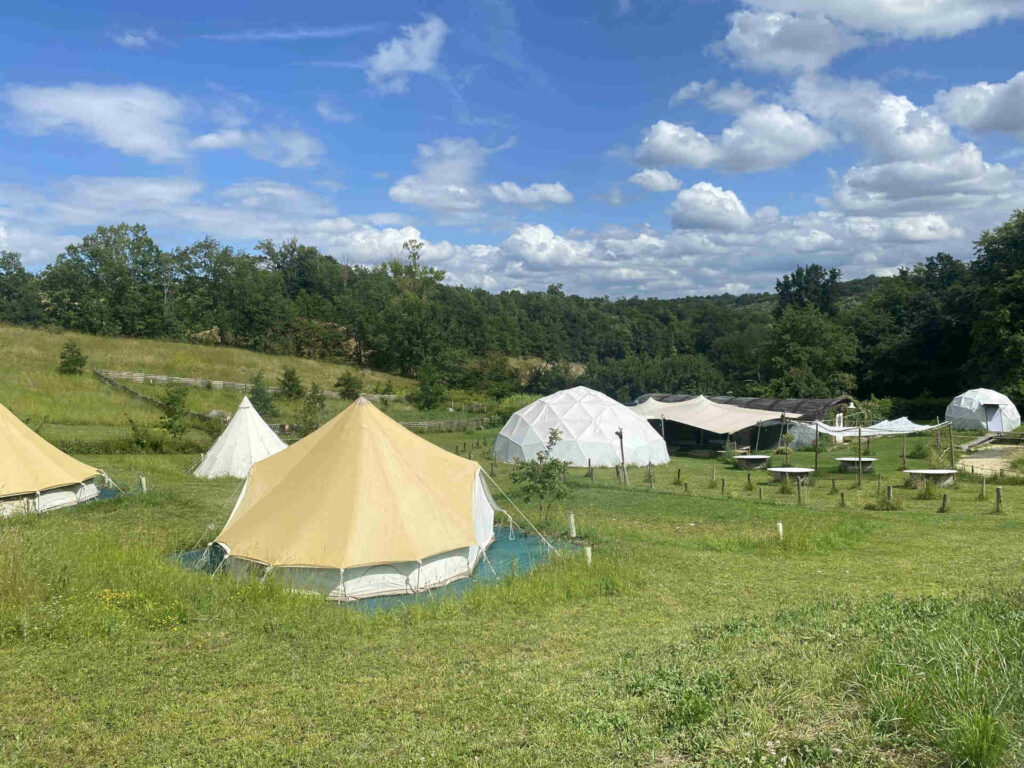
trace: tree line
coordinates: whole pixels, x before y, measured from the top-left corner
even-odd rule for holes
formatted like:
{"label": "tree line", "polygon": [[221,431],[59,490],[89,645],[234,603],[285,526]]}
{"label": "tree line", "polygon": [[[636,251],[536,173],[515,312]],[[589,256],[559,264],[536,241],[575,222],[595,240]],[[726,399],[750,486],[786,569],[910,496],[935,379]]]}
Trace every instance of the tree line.
{"label": "tree line", "polygon": [[444,284],[445,273],[422,262],[420,242],[406,242],[403,256],[375,266],[348,265],[298,241],[259,243],[251,254],[207,238],[169,251],[160,247],[141,224],[100,227],[66,249],[38,274],[26,270],[18,253],[0,252],[0,321],[119,336],[213,341],[261,351],[351,362],[393,373],[429,378],[446,386],[503,396],[521,390],[547,392],[578,381],[626,400],[649,390],[807,397],[840,394],[945,398],[971,386],[990,386],[1024,400],[1024,212],[1017,211],[1005,224],[980,234],[969,262],[941,253],[894,275],[843,282],[841,272],[810,264],[779,278],[774,293],[666,299],[579,297],[554,284],[545,291],[496,293]]}

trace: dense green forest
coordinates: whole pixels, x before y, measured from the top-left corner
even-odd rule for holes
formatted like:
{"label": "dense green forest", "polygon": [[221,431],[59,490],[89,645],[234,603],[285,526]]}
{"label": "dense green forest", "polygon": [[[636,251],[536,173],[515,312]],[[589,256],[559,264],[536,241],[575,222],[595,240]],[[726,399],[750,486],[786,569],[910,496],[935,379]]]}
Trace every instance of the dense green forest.
{"label": "dense green forest", "polygon": [[[941,253],[896,275],[843,282],[840,272],[811,264],[779,278],[774,293],[668,299],[579,297],[554,284],[544,292],[489,292],[444,284],[444,273],[421,262],[419,242],[405,243],[405,258],[374,266],[350,266],[299,242],[261,242],[252,253],[241,252],[207,238],[185,247],[164,251],[142,225],[101,227],[69,247],[37,275],[27,271],[17,253],[0,252],[0,322],[49,326],[97,334],[183,339],[217,328],[204,339],[269,352],[348,360],[389,372],[432,377],[454,387],[502,395],[524,387],[535,392],[551,391],[576,380],[625,399],[650,390],[819,397],[848,391],[862,397],[945,398],[971,386],[990,386],[1024,400],[1024,212],[1017,211],[1003,226],[981,233],[969,262]],[[508,358],[541,358],[525,377]]]}

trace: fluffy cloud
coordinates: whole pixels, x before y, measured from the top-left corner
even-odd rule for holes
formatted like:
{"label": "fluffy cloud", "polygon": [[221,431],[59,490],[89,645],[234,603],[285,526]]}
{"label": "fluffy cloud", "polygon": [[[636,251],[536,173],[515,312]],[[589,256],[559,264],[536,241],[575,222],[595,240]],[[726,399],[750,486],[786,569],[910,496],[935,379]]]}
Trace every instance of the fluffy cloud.
{"label": "fluffy cloud", "polygon": [[436,66],[440,51],[449,30],[444,21],[435,15],[426,16],[422,23],[403,27],[401,36],[379,44],[376,51],[366,62],[366,74],[370,83],[385,93],[404,93],[407,89],[410,75],[430,72]]}
{"label": "fluffy cloud", "polygon": [[782,167],[828,146],[832,140],[832,136],[802,113],[789,110],[777,104],[753,106],[740,113],[736,120],[717,137],[709,137],[693,128],[662,120],[650,127],[635,153],[636,160],[645,166],[685,166],[699,169],[715,166],[734,171],[747,172],[762,171]]}
{"label": "fluffy cloud", "polygon": [[166,162],[182,158],[186,152],[181,123],[184,107],[183,102],[165,91],[142,85],[103,86],[86,83],[75,83],[67,86],[46,87],[22,85],[9,88],[5,94],[7,102],[12,106],[22,127],[35,134],[46,134],[61,131],[74,132],[131,156],[142,157],[152,162]]}
{"label": "fluffy cloud", "polygon": [[572,193],[560,183],[547,184],[535,183],[524,189],[512,182],[507,181],[497,185],[490,185],[489,190],[497,200],[503,203],[526,205],[538,205],[549,203],[563,205],[572,203],[574,199]]}
{"label": "fluffy cloud", "polygon": [[978,132],[996,131],[1019,134],[1024,132],[1024,72],[1020,72],[1004,83],[979,82],[968,86],[959,86],[936,94],[935,101],[936,107],[950,123]]}
{"label": "fluffy cloud", "polygon": [[630,182],[650,191],[661,192],[678,190],[681,186],[681,182],[667,171],[648,168],[632,175],[629,179]]}
{"label": "fluffy cloud", "polygon": [[712,79],[705,82],[693,81],[677,90],[669,100],[669,106],[676,106],[688,100],[695,99],[701,100],[704,105],[713,110],[730,113],[738,113],[754,105],[759,92],[750,88],[740,81],[735,81],[724,87],[720,87],[716,80]]}
{"label": "fluffy cloud", "polygon": [[139,49],[148,47],[152,43],[161,41],[160,35],[151,27],[144,29],[127,29],[117,34],[112,35],[114,42],[121,47]]}
{"label": "fluffy cloud", "polygon": [[478,172],[482,168],[487,151],[472,139],[442,138],[430,144],[420,144],[417,148],[418,157],[414,164],[420,169],[418,173],[401,178],[389,189],[389,197],[396,202],[420,206],[441,211],[458,212],[468,212],[479,208],[482,202],[481,195],[476,183]]}
{"label": "fluffy cloud", "polygon": [[993,21],[1024,17],[1024,5],[1018,0],[917,0],[910,2],[903,0],[749,0],[748,4],[763,10],[812,16],[825,16],[853,30],[878,33],[882,35],[910,39],[925,37],[948,37],[981,27]]}
{"label": "fluffy cloud", "polygon": [[353,122],[355,118],[353,114],[337,106],[330,100],[325,97],[321,97],[316,101],[315,108],[318,114],[325,120],[330,122],[349,123]]}
{"label": "fluffy cloud", "polygon": [[740,230],[750,226],[751,219],[743,204],[734,192],[713,185],[707,182],[698,182],[688,189],[679,192],[671,208],[671,219],[673,226],[682,229]]}
{"label": "fluffy cloud", "polygon": [[812,71],[825,67],[837,56],[862,44],[862,39],[834,24],[823,16],[798,16],[790,13],[739,11],[728,16],[731,26],[726,38],[716,48],[730,53],[740,65],[754,70],[787,72]]}
{"label": "fluffy cloud", "polygon": [[300,167],[310,167],[316,165],[325,151],[323,144],[317,139],[300,130],[269,129],[265,130],[245,130],[237,128],[229,128],[201,135],[189,142],[189,148],[197,150],[209,150],[242,149],[255,159],[273,164],[283,168]]}

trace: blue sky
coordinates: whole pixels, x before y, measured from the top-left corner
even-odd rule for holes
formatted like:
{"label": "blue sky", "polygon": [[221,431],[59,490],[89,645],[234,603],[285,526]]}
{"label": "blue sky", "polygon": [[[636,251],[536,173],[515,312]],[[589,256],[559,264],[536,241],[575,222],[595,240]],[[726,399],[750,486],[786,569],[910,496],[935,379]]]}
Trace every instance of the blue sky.
{"label": "blue sky", "polygon": [[841,268],[848,277],[887,273],[943,249],[965,258],[980,230],[1000,224],[1023,199],[1024,78],[1019,52],[1024,0],[751,0],[741,3],[604,0],[539,4],[487,0],[467,3],[218,3],[181,3],[157,15],[141,4],[34,3],[5,23],[0,65],[0,248],[18,251],[36,269],[97,225],[141,221],[166,248],[209,236],[245,249],[264,239],[300,238],[349,263],[372,263],[397,255],[405,239],[423,239],[428,261],[447,270],[451,281],[491,289],[537,289],[556,282],[582,294],[667,296],[770,289],[776,276],[810,260]]}

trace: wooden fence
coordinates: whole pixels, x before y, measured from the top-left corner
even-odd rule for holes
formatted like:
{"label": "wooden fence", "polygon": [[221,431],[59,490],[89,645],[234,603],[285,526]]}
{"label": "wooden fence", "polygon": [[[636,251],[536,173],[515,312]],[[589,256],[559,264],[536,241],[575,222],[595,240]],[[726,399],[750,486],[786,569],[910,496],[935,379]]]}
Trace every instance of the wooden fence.
{"label": "wooden fence", "polygon": [[[247,383],[163,375],[147,373],[105,370],[97,370],[93,372],[106,380],[126,380],[134,383],[157,384],[177,384],[205,389],[247,391],[251,389],[251,385]],[[361,393],[362,397],[374,402],[399,400],[403,396],[397,395],[387,395],[375,393]],[[333,390],[324,390],[323,395],[328,398],[342,399],[341,394]],[[268,385],[267,390],[272,394],[280,394],[280,388]]]}

